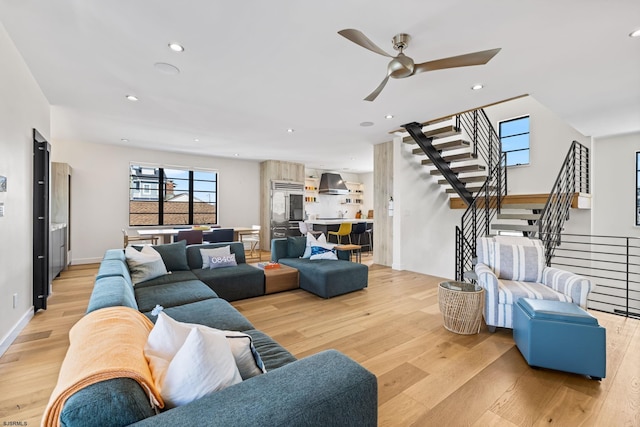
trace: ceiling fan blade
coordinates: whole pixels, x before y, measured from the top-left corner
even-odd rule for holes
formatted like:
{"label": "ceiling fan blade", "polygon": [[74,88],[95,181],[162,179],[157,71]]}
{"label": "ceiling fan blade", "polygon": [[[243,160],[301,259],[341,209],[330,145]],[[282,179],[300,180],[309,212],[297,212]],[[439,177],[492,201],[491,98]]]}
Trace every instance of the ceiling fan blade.
{"label": "ceiling fan blade", "polygon": [[493,49],[440,59],[426,62],[414,65],[414,74],[421,72],[460,67],[480,65],[484,65],[496,55],[502,48],[496,48],[498,49]]}
{"label": "ceiling fan blade", "polygon": [[369,39],[360,31],[355,29],[345,29],[337,32],[339,34],[351,41],[369,50],[384,56],[392,57]]}
{"label": "ceiling fan blade", "polygon": [[389,79],[389,75],[388,74],[385,78],[375,90],[365,98],[364,99],[364,100],[369,101],[374,101],[376,98],[378,96],[385,86]]}

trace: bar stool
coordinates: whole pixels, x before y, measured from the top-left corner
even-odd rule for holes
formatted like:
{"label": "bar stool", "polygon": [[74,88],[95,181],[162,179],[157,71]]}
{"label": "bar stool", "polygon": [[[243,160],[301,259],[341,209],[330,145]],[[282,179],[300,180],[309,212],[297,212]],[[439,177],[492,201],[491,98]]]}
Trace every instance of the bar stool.
{"label": "bar stool", "polygon": [[[372,250],[370,240],[371,234],[367,232],[367,222],[359,222],[361,223],[356,223],[354,227],[352,232],[355,238],[357,236],[357,245],[364,247],[369,247],[368,251]],[[364,246],[361,242],[362,236],[366,234],[368,238],[368,243],[364,244]]]}
{"label": "bar stool", "polygon": [[349,244],[352,244],[351,238],[352,224],[350,223],[341,223],[338,231],[328,231],[328,241],[330,240],[330,236],[336,236],[336,243],[341,244],[343,236],[347,236],[349,240]]}

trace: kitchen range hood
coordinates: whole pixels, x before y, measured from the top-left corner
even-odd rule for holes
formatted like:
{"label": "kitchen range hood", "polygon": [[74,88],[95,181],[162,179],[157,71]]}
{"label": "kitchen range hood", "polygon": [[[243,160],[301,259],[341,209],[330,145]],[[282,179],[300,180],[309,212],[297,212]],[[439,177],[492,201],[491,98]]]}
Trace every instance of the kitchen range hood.
{"label": "kitchen range hood", "polygon": [[323,173],[321,176],[320,182],[318,190],[320,194],[339,195],[345,195],[349,193],[345,183],[340,175],[336,173]]}

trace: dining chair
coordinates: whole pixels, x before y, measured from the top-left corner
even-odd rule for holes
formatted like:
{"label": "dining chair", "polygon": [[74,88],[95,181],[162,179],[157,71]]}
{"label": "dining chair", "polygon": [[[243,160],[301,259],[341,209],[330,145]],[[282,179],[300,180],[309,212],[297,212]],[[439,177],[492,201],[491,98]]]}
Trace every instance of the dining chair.
{"label": "dining chair", "polygon": [[211,232],[204,233],[204,240],[210,243],[230,242],[234,241],[234,228],[217,228],[210,231]]}
{"label": "dining chair", "polygon": [[331,236],[336,236],[336,243],[341,244],[344,236],[348,236],[349,244],[352,244],[351,238],[352,224],[350,223],[341,223],[338,231],[329,231],[328,234],[329,235],[327,240],[329,241]]}
{"label": "dining chair", "polygon": [[256,250],[257,252],[257,256],[261,262],[262,256],[262,252],[260,248],[260,225],[252,225],[252,231],[243,231],[238,233],[240,242],[245,243],[249,243],[249,257],[254,259],[255,255]]}
{"label": "dining chair", "polygon": [[182,240],[186,240],[187,245],[198,244],[203,244],[203,230],[179,230],[176,237],[175,241],[177,242]]}
{"label": "dining chair", "polygon": [[142,241],[151,242],[155,246],[158,242],[158,237],[156,236],[131,236],[127,233],[126,229],[122,228],[123,238],[123,247],[125,248],[132,242],[138,242]]}
{"label": "dining chair", "polygon": [[310,233],[315,236],[322,234],[322,232],[320,231],[313,230],[311,226],[305,222],[301,221],[299,223],[299,230],[303,237],[307,235],[307,233]]}

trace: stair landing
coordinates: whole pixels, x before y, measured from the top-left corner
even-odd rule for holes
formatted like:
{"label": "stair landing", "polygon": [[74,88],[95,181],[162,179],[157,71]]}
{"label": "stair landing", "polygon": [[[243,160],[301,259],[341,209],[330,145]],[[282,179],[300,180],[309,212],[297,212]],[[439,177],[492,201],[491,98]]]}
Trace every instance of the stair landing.
{"label": "stair landing", "polygon": [[[507,195],[502,198],[502,205],[515,204],[545,204],[550,194],[521,194],[519,195]],[[576,209],[591,209],[591,195],[582,193],[574,193],[571,203],[571,208]],[[466,209],[467,205],[458,197],[452,197],[450,200],[450,209]],[[479,207],[481,207],[483,203],[483,199],[479,199]]]}

